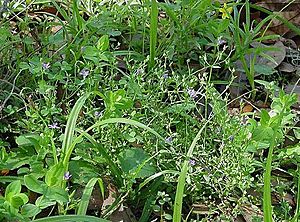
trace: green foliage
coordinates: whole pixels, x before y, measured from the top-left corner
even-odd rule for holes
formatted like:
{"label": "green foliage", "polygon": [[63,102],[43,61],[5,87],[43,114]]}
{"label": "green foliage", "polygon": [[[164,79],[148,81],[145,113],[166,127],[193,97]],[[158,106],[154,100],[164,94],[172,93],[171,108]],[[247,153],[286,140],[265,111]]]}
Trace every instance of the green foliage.
{"label": "green foliage", "polygon": [[[232,221],[242,214],[246,206],[262,207],[260,195],[252,195],[253,190],[260,192],[260,186],[264,182],[263,207],[266,221],[296,220],[300,213],[299,144],[282,147],[289,127],[296,135],[287,137],[295,140],[300,138],[299,129],[293,126],[296,117],[290,108],[297,98],[279,91],[273,69],[256,63],[256,56],[268,57],[261,47],[251,47],[252,43],[274,38],[278,36],[265,36],[262,29],[274,18],[282,19],[273,13],[257,23],[250,21],[250,8],[256,6],[247,1],[221,3],[209,0],[167,1],[66,1],[48,0],[44,1],[8,2],[7,9],[0,8],[1,23],[0,40],[0,141],[0,221],[104,221],[120,209],[126,209],[142,222],[155,221]],[[255,83],[265,86],[267,94],[256,94],[258,99],[265,100],[265,104],[272,100],[271,111],[261,110],[258,115],[239,112],[233,115],[231,105],[240,98],[230,99],[234,70],[237,61],[241,62],[254,95],[259,89]],[[271,169],[278,169],[286,162],[293,165],[293,169],[284,170],[294,181],[283,182],[276,178],[277,185],[272,190],[280,195],[297,193],[297,205],[294,209],[285,199],[271,209]],[[207,210],[200,212],[196,206],[202,206]],[[44,12],[47,10],[58,10],[53,14]],[[99,202],[97,206],[91,206],[94,200]],[[241,17],[244,11],[245,22]],[[267,148],[269,153],[265,159]],[[49,217],[42,218],[46,213]]]}

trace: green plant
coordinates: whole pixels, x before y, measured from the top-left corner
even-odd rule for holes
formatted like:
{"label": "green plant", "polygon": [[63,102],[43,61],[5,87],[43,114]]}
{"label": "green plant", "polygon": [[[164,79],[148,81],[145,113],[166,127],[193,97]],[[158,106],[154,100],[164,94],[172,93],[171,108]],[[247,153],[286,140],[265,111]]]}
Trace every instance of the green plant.
{"label": "green plant", "polygon": [[[247,0],[242,6],[239,10],[234,5],[234,14],[231,20],[230,28],[233,34],[233,38],[235,43],[235,52],[232,58],[232,62],[238,59],[241,63],[243,69],[238,71],[244,71],[250,84],[252,91],[252,98],[256,97],[255,96],[255,78],[257,67],[256,63],[256,59],[258,55],[262,56],[272,61],[274,60],[269,56],[264,53],[265,48],[258,47],[252,48],[250,47],[252,43],[256,42],[260,42],[264,40],[271,39],[275,39],[279,37],[276,35],[260,36],[262,27],[274,18],[274,15],[270,15],[262,20],[258,24],[254,24],[250,19],[250,9],[251,5],[249,0]],[[242,11],[245,7],[245,15],[246,21],[242,24],[242,28],[240,27],[242,22],[240,17]],[[270,48],[267,50],[276,50],[276,48]]]}
{"label": "green plant", "polygon": [[40,209],[36,206],[32,204],[27,204],[29,199],[27,195],[23,193],[21,193],[21,182],[18,180],[15,181],[10,183],[6,188],[4,197],[0,196],[0,210],[1,214],[0,218],[1,220],[5,219],[5,218],[9,220],[18,219],[28,220],[30,217],[34,217],[36,215],[40,212]]}
{"label": "green plant", "polygon": [[281,143],[284,136],[284,127],[289,124],[291,124],[295,115],[291,113],[291,106],[298,100],[295,94],[290,95],[286,95],[283,91],[279,91],[279,98],[274,98],[271,106],[272,110],[270,113],[264,110],[261,111],[259,124],[255,120],[251,120],[252,136],[252,140],[256,145],[261,147],[268,148],[268,154],[266,162],[264,177],[264,193],[263,198],[264,220],[267,221],[272,221],[271,194],[271,181],[272,161],[274,149]]}
{"label": "green plant", "polygon": [[150,32],[150,52],[149,67],[150,69],[154,67],[155,61],[154,61],[156,54],[157,34],[158,24],[158,4],[156,0],[151,0],[151,13]]}

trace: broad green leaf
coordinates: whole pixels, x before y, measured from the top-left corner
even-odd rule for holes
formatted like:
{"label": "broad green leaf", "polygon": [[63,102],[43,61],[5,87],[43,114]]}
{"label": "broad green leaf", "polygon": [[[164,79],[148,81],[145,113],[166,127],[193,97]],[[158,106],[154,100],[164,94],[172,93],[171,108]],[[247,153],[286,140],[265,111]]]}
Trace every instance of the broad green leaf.
{"label": "broad green leaf", "polygon": [[51,200],[54,200],[60,203],[60,204],[65,203],[69,201],[69,196],[68,194],[63,188],[59,187],[47,187],[46,189],[45,187],[44,193],[45,197],[46,197]]}
{"label": "broad green leaf", "polygon": [[10,202],[10,203],[14,208],[18,208],[23,205],[27,203],[29,199],[28,199],[27,195],[23,193],[18,193],[20,194],[17,194],[11,197]]}
{"label": "broad green leaf", "polygon": [[266,110],[261,110],[260,117],[260,122],[262,126],[268,126],[269,124],[270,116]]}
{"label": "broad green leaf", "polygon": [[108,35],[104,35],[98,40],[97,45],[97,49],[101,51],[106,51],[109,47],[109,37]]}
{"label": "broad green leaf", "polygon": [[286,150],[286,154],[290,156],[294,154],[300,155],[300,144],[297,144],[297,145],[291,148],[289,148]]}
{"label": "broad green leaf", "polygon": [[43,195],[39,197],[38,197],[36,201],[35,200],[35,205],[39,207],[40,209],[44,209],[50,206],[52,206],[56,204],[56,201],[53,201]]}
{"label": "broad green leaf", "polygon": [[10,183],[6,188],[5,193],[5,197],[7,197],[13,195],[19,194],[21,191],[21,184],[20,180],[16,180],[16,181]]}
{"label": "broad green leaf", "polygon": [[24,180],[25,184],[28,189],[37,193],[43,194],[43,187],[44,187],[47,185],[41,181],[37,180],[33,175],[26,175],[25,177],[24,175]]}
{"label": "broad green leaf", "polygon": [[294,128],[296,129],[293,129],[294,134],[297,139],[300,139],[300,129],[298,128]]}
{"label": "broad green leaf", "polygon": [[259,142],[270,141],[273,136],[274,132],[274,130],[270,127],[258,126],[254,131],[252,135],[252,139],[255,141]]}
{"label": "broad green leaf", "polygon": [[[122,170],[126,173],[135,173],[133,172],[139,169],[137,168],[151,157],[144,151],[144,150],[136,148],[131,148],[126,150],[119,155],[119,159]],[[147,177],[155,173],[156,171],[155,167],[153,166],[148,162],[144,164],[144,165],[138,173],[137,172],[136,178],[142,178]]]}
{"label": "broad green leaf", "polygon": [[53,166],[46,172],[45,179],[45,183],[49,186],[55,186],[59,185],[62,181],[64,177],[64,168],[62,163],[61,162]]}
{"label": "broad green leaf", "polygon": [[24,217],[28,217],[27,218],[35,216],[41,212],[41,209],[37,206],[33,204],[29,204],[31,203],[27,204],[23,206],[22,205],[21,211],[21,213]]}

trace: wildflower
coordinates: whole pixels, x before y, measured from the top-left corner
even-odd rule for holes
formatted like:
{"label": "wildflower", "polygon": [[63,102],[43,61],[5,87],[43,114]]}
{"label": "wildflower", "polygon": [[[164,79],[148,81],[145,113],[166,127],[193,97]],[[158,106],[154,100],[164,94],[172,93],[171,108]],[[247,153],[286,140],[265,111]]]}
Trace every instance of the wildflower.
{"label": "wildflower", "polygon": [[220,8],[219,11],[220,12],[222,13],[222,19],[226,19],[227,17],[229,20],[229,15],[232,13],[233,9],[232,7],[227,7],[227,5],[225,2],[223,8]]}
{"label": "wildflower", "polygon": [[69,180],[72,176],[69,171],[68,171],[64,173],[64,180]]}
{"label": "wildflower", "polygon": [[164,73],[162,77],[165,79],[169,78],[169,77],[168,73]]}
{"label": "wildflower", "polygon": [[190,158],[189,163],[191,166],[195,166],[196,165],[196,161],[192,159],[191,160]]}
{"label": "wildflower", "polygon": [[229,138],[230,141],[233,141],[234,140],[234,136],[232,134]]}
{"label": "wildflower", "polygon": [[226,44],[226,40],[222,39],[222,37],[219,37],[217,41],[217,44],[220,45]]}
{"label": "wildflower", "polygon": [[81,70],[79,74],[82,75],[84,79],[89,75],[89,70],[85,68]]}
{"label": "wildflower", "polygon": [[164,140],[168,143],[172,143],[173,139],[172,137],[168,137]]}
{"label": "wildflower", "polygon": [[61,128],[57,125],[59,124],[55,122],[49,125],[48,126],[49,129],[57,129]]}
{"label": "wildflower", "polygon": [[94,115],[96,116],[94,117],[98,117],[97,118],[102,116],[103,115],[103,111],[98,112],[100,111],[95,111]]}
{"label": "wildflower", "polygon": [[42,63],[42,67],[46,70],[48,70],[50,67],[50,63]]}
{"label": "wildflower", "polygon": [[139,75],[143,73],[143,69],[137,69],[135,75]]}
{"label": "wildflower", "polygon": [[187,92],[191,98],[196,98],[197,97],[197,93],[194,89],[190,88],[187,90]]}

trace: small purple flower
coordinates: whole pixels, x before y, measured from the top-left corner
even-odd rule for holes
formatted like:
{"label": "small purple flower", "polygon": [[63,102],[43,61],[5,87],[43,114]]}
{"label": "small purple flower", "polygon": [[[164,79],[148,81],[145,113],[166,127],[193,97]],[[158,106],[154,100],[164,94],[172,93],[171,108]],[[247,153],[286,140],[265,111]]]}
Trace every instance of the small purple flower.
{"label": "small purple flower", "polygon": [[137,69],[135,74],[137,75],[141,75],[143,73],[143,69]]}
{"label": "small purple flower", "polygon": [[197,97],[197,93],[194,89],[190,88],[187,90],[187,92],[191,98],[196,98]]}
{"label": "small purple flower", "polygon": [[79,74],[83,76],[84,79],[88,76],[90,71],[87,69],[85,68],[81,70]]}
{"label": "small purple flower", "polygon": [[223,45],[226,44],[226,40],[222,39],[223,38],[218,38],[217,44],[219,45]]}
{"label": "small purple flower", "polygon": [[191,166],[195,166],[196,165],[196,161],[192,159],[191,160],[190,158],[189,163]]}
{"label": "small purple flower", "polygon": [[59,124],[55,122],[49,125],[48,126],[49,129],[57,129],[61,128],[57,125]]}
{"label": "small purple flower", "polygon": [[69,171],[68,171],[64,173],[64,180],[69,180],[72,176]]}
{"label": "small purple flower", "polygon": [[165,139],[166,143],[172,143],[173,139],[172,137],[168,137]]}
{"label": "small purple flower", "polygon": [[234,140],[234,136],[232,134],[229,138],[230,141],[233,141]]}
{"label": "small purple flower", "polygon": [[42,63],[42,67],[46,70],[48,70],[50,67],[50,63]]}
{"label": "small purple flower", "polygon": [[163,79],[168,79],[169,77],[168,73],[165,73],[162,75]]}
{"label": "small purple flower", "polygon": [[98,118],[101,117],[103,115],[103,111],[98,112],[100,111],[95,111],[94,115],[96,115],[94,116]]}

